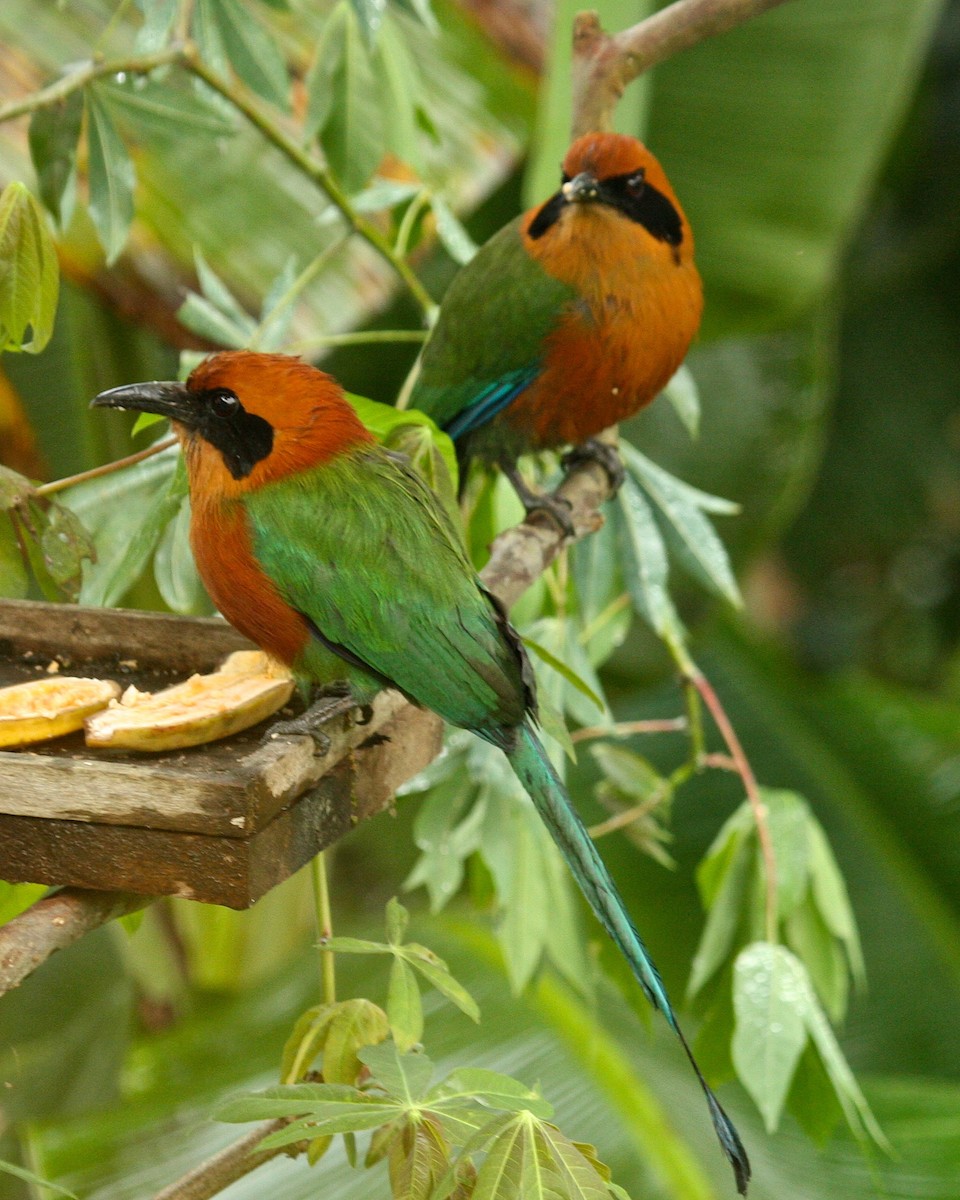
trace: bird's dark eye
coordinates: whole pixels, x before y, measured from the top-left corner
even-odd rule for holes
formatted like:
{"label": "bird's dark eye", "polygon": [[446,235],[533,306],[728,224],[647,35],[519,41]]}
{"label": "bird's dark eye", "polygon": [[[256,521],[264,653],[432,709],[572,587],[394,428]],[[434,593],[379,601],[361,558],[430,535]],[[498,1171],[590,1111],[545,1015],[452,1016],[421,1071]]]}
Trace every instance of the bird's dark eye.
{"label": "bird's dark eye", "polygon": [[242,409],[238,398],[234,392],[225,388],[213,389],[209,394],[209,403],[211,411],[215,416],[223,418],[231,418]]}
{"label": "bird's dark eye", "polygon": [[629,194],[633,196],[638,196],[643,192],[645,185],[645,171],[642,169],[629,176],[626,180],[626,188]]}

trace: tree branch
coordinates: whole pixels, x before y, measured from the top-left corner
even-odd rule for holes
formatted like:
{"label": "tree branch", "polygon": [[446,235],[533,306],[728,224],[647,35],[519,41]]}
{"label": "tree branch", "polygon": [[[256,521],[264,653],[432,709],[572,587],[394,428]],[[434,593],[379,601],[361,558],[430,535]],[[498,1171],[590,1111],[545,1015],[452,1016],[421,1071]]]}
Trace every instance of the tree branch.
{"label": "tree branch", "polygon": [[185,1175],[156,1194],[152,1200],[207,1200],[264,1163],[285,1154],[294,1157],[306,1151],[309,1142],[305,1141],[263,1150],[256,1149],[262,1140],[290,1123],[291,1118],[280,1118],[258,1124],[246,1134],[197,1166]]}
{"label": "tree branch", "polygon": [[573,138],[595,130],[611,129],[613,112],[627,85],[651,67],[707,38],[724,32],[784,2],[780,0],[677,0],[673,4],[634,26],[614,35],[604,32],[597,12],[582,12],[575,17],[572,75],[573,111]]}
{"label": "tree branch", "polygon": [[57,950],[64,948],[94,929],[116,918],[136,911],[152,903],[154,897],[71,888],[67,888],[47,896],[0,928],[0,996],[16,987]]}

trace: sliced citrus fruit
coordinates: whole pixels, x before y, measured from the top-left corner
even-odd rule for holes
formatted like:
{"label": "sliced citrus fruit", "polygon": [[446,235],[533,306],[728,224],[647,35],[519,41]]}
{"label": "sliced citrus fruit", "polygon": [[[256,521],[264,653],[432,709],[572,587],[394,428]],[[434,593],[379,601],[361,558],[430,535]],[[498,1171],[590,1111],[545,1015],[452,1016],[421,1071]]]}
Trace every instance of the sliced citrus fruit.
{"label": "sliced citrus fruit", "polygon": [[257,723],[276,712],[289,700],[294,688],[294,680],[288,669],[260,651],[238,651],[231,655],[216,673],[192,676],[184,682],[156,693],[141,692],[131,686],[107,708],[91,717],[84,725],[87,745],[156,752],[199,745],[229,736]]}
{"label": "sliced citrus fruit", "polygon": [[0,689],[0,747],[21,746],[62,736],[80,729],[86,718],[103,709],[121,693],[120,685],[111,680],[62,676],[52,676]]}

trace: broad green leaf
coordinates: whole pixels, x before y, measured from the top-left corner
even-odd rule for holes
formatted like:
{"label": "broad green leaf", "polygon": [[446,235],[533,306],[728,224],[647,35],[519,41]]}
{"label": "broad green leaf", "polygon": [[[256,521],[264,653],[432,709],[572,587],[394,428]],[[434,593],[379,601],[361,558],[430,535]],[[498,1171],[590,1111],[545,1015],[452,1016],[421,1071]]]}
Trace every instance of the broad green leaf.
{"label": "broad green leaf", "polygon": [[419,70],[407,46],[402,25],[388,12],[384,18],[373,55],[372,64],[384,97],[383,112],[385,140],[387,148],[402,161],[420,172],[423,166],[416,112],[415,98],[420,88]]}
{"label": "broad green leaf", "polygon": [[337,1010],[336,1004],[320,1004],[307,1009],[297,1020],[284,1046],[281,1059],[280,1075],[282,1083],[295,1083],[302,1077],[322,1051],[327,1029]]}
{"label": "broad green leaf", "polygon": [[[581,626],[578,636],[593,666],[601,665],[624,640],[632,621],[630,598],[624,582],[615,521],[607,516],[601,528],[572,546],[572,571]],[[612,503],[604,507],[604,514],[613,513]]]}
{"label": "broad green leaf", "polygon": [[280,273],[274,280],[265,298],[253,347],[264,352],[278,352],[283,350],[289,341],[298,293],[295,284],[297,277],[297,256],[291,255]]}
{"label": "broad green leaf", "polygon": [[365,1047],[359,1053],[359,1058],[369,1067],[374,1078],[390,1095],[402,1100],[409,1105],[417,1105],[428,1090],[434,1070],[433,1062],[423,1053],[402,1053],[394,1042],[387,1041],[378,1045]]}
{"label": "broad green leaf", "polygon": [[[447,1200],[467,1173],[465,1167],[469,1165],[470,1157],[483,1151],[504,1132],[515,1127],[518,1117],[512,1113],[506,1113],[495,1117],[481,1126],[464,1144],[460,1154],[435,1189],[432,1200]],[[476,1192],[472,1189],[468,1194],[475,1200]]]}
{"label": "broad green leaf", "polygon": [[389,1032],[387,1016],[381,1008],[366,999],[358,998],[342,1002],[337,1006],[327,1027],[323,1044],[323,1075],[326,1082],[333,1084],[355,1084],[361,1069],[358,1051],[364,1047],[377,1044],[385,1040]]}
{"label": "broad green leaf", "polygon": [[783,947],[761,942],[750,945],[738,955],[734,973],[734,1005],[736,1021],[732,1047],[733,1060],[739,1077],[760,1109],[768,1132],[774,1132],[778,1126],[795,1068],[807,1041],[806,976],[799,961]]}
{"label": "broad green leaf", "polygon": [[387,1003],[386,1008],[392,1036],[401,1053],[405,1053],[422,1040],[424,1026],[422,1001],[416,977],[412,969],[404,959],[398,955],[391,965]]}
{"label": "broad green leaf", "polygon": [[177,479],[178,450],[172,448],[129,468],[74,486],[61,496],[91,534],[97,554],[95,563],[85,563],[80,603],[107,606],[117,604],[138,579],[146,566],[167,524],[178,511],[184,489]]}
{"label": "broad green leaf", "polygon": [[204,61],[220,75],[227,76],[230,70],[230,65],[219,18],[219,7],[218,0],[196,0],[193,13],[192,32]]}
{"label": "broad green leaf", "polygon": [[392,208],[413,198],[422,192],[422,185],[416,182],[408,182],[386,178],[374,177],[369,186],[351,197],[351,204],[356,211],[362,213],[380,212]]}
{"label": "broad green leaf", "polygon": [[811,828],[815,822],[805,801],[795,793],[779,789],[761,788],[762,800],[767,808],[768,822],[776,863],[777,906],[779,919],[784,920],[796,909],[806,894],[811,864]]}
{"label": "broad green leaf", "polygon": [[[752,865],[752,846],[746,834],[727,835],[715,854],[712,849],[698,870],[698,881],[703,901],[708,910],[707,919],[692,964],[687,989],[688,998],[695,996],[717,971],[732,951],[737,932],[744,920]],[[722,870],[715,870],[704,884],[704,866],[722,862]]]}
{"label": "broad green leaf", "polygon": [[422,476],[444,506],[456,527],[460,527],[461,517],[456,494],[456,472],[451,473],[450,455],[452,451],[452,445],[445,434],[436,432],[426,425],[400,423],[388,432],[382,443],[389,449],[407,456],[415,470]]}
{"label": "broad green leaf", "polygon": [[811,889],[821,917],[833,934],[843,945],[854,981],[861,987],[865,981],[865,970],[857,927],[846,886],[826,837],[818,822],[810,828],[811,874]]}
{"label": "broad green leaf", "polygon": [[409,924],[409,911],[400,903],[396,897],[392,897],[387,903],[385,912],[386,922],[386,932],[387,940],[390,945],[397,946],[402,943]]}
{"label": "broad green leaf", "polygon": [[554,1125],[544,1122],[536,1127],[536,1138],[546,1150],[553,1166],[562,1181],[563,1194],[571,1200],[611,1200],[607,1182],[581,1150]]}
{"label": "broad green leaf", "polygon": [[398,1136],[392,1142],[389,1152],[389,1174],[392,1196],[397,1200],[430,1200],[435,1186],[444,1175],[450,1162],[450,1148],[437,1122],[428,1115],[423,1115],[419,1119],[402,1122]]}
{"label": "broad green leaf", "polygon": [[[526,987],[538,967],[546,944],[553,915],[550,911],[544,868],[544,831],[540,821],[528,806],[514,808],[500,832],[510,839],[510,851],[506,863],[491,856],[491,838],[484,837],[483,853],[497,879],[498,891],[504,911],[497,932],[504,952],[512,989],[518,994]],[[503,887],[504,865],[509,873]]]}
{"label": "broad green leaf", "polygon": [[322,943],[323,947],[336,953],[377,954],[393,954],[393,948],[389,944],[350,937],[335,936],[325,939]]}
{"label": "broad green leaf", "polygon": [[237,328],[245,330],[248,337],[256,332],[256,321],[244,308],[227,285],[209,264],[198,246],[194,249],[194,264],[203,297],[230,319]]}
{"label": "broad green leaf", "polygon": [[380,403],[352,393],[346,393],[346,397],[363,423],[380,441],[392,444],[403,429],[409,426],[428,432],[433,445],[439,450],[448,469],[450,480],[456,481],[458,475],[456,457],[451,439],[439,429],[428,415],[416,409],[400,410],[391,405]]}
{"label": "broad green leaf", "polygon": [[37,175],[38,188],[41,199],[59,223],[64,226],[69,222],[72,206],[72,195],[68,204],[64,203],[68,188],[72,193],[76,168],[76,157],[83,116],[83,93],[77,89],[60,101],[38,108],[31,117],[28,134],[30,153]]}
{"label": "broad green leaf", "polygon": [[473,998],[451,974],[445,962],[427,948],[415,943],[408,943],[403,949],[403,957],[415,970],[419,971],[432,986],[474,1021],[479,1023],[480,1017],[479,1008]]}
{"label": "broad green leaf", "polygon": [[74,600],[78,594],[81,586],[82,564],[85,560],[94,561],[96,552],[93,541],[76,514],[62,504],[53,502],[49,505],[46,515],[46,522],[40,540],[40,547],[45,565],[52,579]]}
{"label": "broad green leaf", "polygon": [[176,85],[168,79],[161,83],[140,78],[117,84],[102,85],[100,95],[112,106],[146,133],[165,138],[175,138],[187,136],[226,136],[236,133],[236,126],[220,107],[207,102],[199,92]]}
{"label": "broad green leaf", "polygon": [[177,317],[186,328],[219,346],[229,349],[240,349],[246,347],[249,340],[250,332],[247,328],[236,323],[220,309],[206,299],[191,292],[187,296],[177,312]]}
{"label": "broad green leaf", "polygon": [[684,363],[674,374],[663,389],[662,394],[672,406],[680,420],[692,438],[697,438],[699,434],[701,413],[699,391],[695,380],[689,368]]}
{"label": "broad green leaf", "polygon": [[29,586],[29,578],[15,533],[10,515],[4,512],[0,514],[0,596],[15,599],[22,599],[26,597]]}
{"label": "broad green leaf", "polygon": [[179,7],[178,0],[137,0],[137,5],[144,14],[144,21],[138,33],[135,45],[138,54],[150,54],[160,49],[167,44]]}
{"label": "broad green leaf", "polygon": [[454,261],[461,265],[466,265],[476,254],[478,247],[443,196],[434,195],[431,200],[431,207],[436,218],[437,234],[443,247]]}
{"label": "broad green leaf", "polygon": [[806,967],[814,988],[832,1021],[839,1022],[846,1013],[849,986],[849,968],[841,944],[826,925],[816,905],[808,901],[797,907],[784,924],[785,938],[789,946]]}
{"label": "broad green leaf", "polygon": [[413,14],[431,33],[435,34],[439,32],[439,26],[432,9],[430,0],[398,0],[399,6]]}
{"label": "broad green leaf", "polygon": [[213,13],[225,52],[234,70],[247,86],[264,99],[282,109],[288,109],[290,82],[284,57],[274,37],[254,15],[237,0],[214,0]]}
{"label": "broad green leaf", "polygon": [[377,42],[379,32],[384,21],[387,8],[387,0],[351,0],[352,7],[359,21],[368,44],[372,47]]}
{"label": "broad green leaf", "polygon": [[523,1189],[524,1161],[532,1149],[528,1143],[529,1125],[522,1113],[512,1119],[487,1148],[486,1158],[479,1170],[472,1200],[521,1200],[543,1200],[543,1196]]}
{"label": "broad green leaf", "polygon": [[668,564],[666,548],[647,499],[637,484],[628,475],[618,493],[610,516],[616,521],[624,581],[635,607],[655,632],[663,635],[674,617],[673,606],[667,590]]}
{"label": "broad green leaf", "polygon": [[625,441],[621,441],[621,450],[627,469],[652,504],[669,543],[685,566],[709,588],[736,605],[742,602],[725,548],[702,511],[725,512],[736,511],[736,507],[719,498],[709,496],[675,478],[634,449]]}
{"label": "broad green leaf", "polygon": [[309,103],[305,134],[318,137],[332,171],[348,192],[359,191],[369,180],[383,156],[384,146],[383,120],[371,60],[354,11],[347,0],[341,0],[330,15],[317,48],[317,55],[307,79]]}
{"label": "broad green leaf", "polygon": [[49,1193],[70,1198],[70,1200],[77,1200],[76,1194],[63,1187],[45,1179],[31,1171],[0,1159],[0,1174],[5,1173],[23,1181],[31,1186],[32,1190],[41,1195]]}
{"label": "broad green leaf", "polygon": [[22,350],[37,354],[46,346],[52,334],[59,290],[59,273],[55,248],[41,209],[27,188],[21,182],[11,182],[0,194],[0,352]]}
{"label": "broad green leaf", "polygon": [[642,756],[618,746],[603,742],[599,742],[590,747],[590,751],[606,777],[618,790],[636,801],[647,800],[663,783],[662,775]]}
{"label": "broad green leaf", "polygon": [[460,819],[464,809],[476,793],[474,785],[461,774],[454,778],[442,779],[431,788],[421,804],[414,825],[414,837],[422,854],[404,882],[404,890],[410,890],[418,886],[427,886],[432,912],[440,911],[458,890],[463,880],[465,860],[480,846],[484,809],[483,803],[471,804],[464,819]]}
{"label": "broad green leaf", "polygon": [[187,615],[208,615],[211,610],[211,605],[195,564],[189,542],[190,512],[190,499],[185,495],[180,502],[179,510],[169,522],[158,543],[154,559],[154,575],[158,589],[166,604],[175,612]]}
{"label": "broad green leaf", "polygon": [[123,249],[134,214],[134,191],[136,179],[133,163],[117,130],[101,93],[102,85],[90,85],[86,92],[89,189],[89,211],[109,265],[113,263]]}
{"label": "broad green leaf", "polygon": [[519,1081],[503,1073],[482,1068],[463,1067],[456,1070],[434,1090],[440,1101],[463,1097],[473,1098],[490,1107],[510,1111],[528,1111],[541,1118],[549,1118],[553,1112],[552,1107],[537,1090],[531,1089]]}
{"label": "broad green leaf", "polygon": [[[397,1115],[397,1105],[344,1085],[300,1083],[275,1086],[261,1091],[231,1098],[216,1106],[211,1115],[216,1120],[229,1123],[241,1123],[281,1117],[308,1117],[317,1123],[316,1135],[374,1128]],[[270,1140],[269,1144],[286,1144],[290,1140],[298,1140],[300,1136],[290,1139]]]}

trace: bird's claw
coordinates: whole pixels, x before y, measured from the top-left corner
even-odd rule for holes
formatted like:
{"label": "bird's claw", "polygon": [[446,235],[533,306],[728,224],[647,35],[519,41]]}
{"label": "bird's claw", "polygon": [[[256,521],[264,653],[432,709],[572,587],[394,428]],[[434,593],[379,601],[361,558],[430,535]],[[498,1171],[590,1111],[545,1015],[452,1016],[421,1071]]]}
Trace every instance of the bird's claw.
{"label": "bird's claw", "polygon": [[576,536],[576,529],[572,516],[572,507],[568,500],[553,493],[548,493],[539,495],[532,493],[528,499],[521,497],[528,520],[539,513],[545,514],[550,520],[556,524],[564,538],[572,538]]}
{"label": "bird's claw", "polygon": [[615,494],[623,484],[625,477],[624,465],[615,446],[597,439],[590,439],[573,448],[561,458],[561,465],[567,472],[584,463],[596,463],[602,467],[609,478],[611,493]]}
{"label": "bird's claw", "polygon": [[[296,737],[308,736],[314,741],[314,754],[321,757],[330,751],[331,740],[321,727],[335,717],[358,710],[357,702],[349,695],[322,695],[297,717],[275,723],[269,727],[262,739],[264,743]],[[359,708],[362,715],[359,724],[367,724],[373,712],[368,704]]]}

